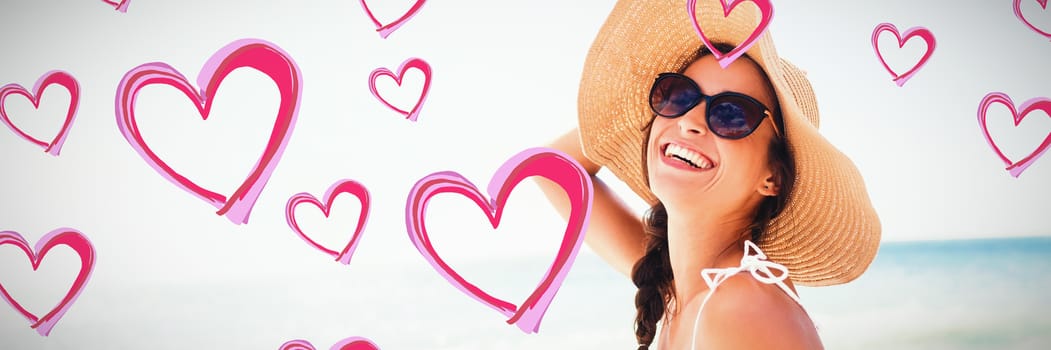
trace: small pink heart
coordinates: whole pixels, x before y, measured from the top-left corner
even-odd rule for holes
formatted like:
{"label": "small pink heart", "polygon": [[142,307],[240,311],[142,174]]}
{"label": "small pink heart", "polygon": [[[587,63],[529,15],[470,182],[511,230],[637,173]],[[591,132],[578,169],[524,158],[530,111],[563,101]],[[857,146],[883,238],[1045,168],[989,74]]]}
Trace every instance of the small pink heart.
{"label": "small pink heart", "polygon": [[[296,234],[314,248],[334,257],[338,261],[345,265],[349,264],[365,226],[370,210],[370,198],[367,189],[358,182],[346,179],[334,183],[326,192],[323,198],[326,203],[323,204],[311,194],[303,192],[292,196],[286,204],[286,220],[288,224]],[[322,211],[325,217],[329,217],[332,205],[336,197],[343,193],[348,193],[357,197],[361,204],[361,208],[358,218],[357,226],[348,243],[341,252],[324,247],[303,233],[299,226],[294,213],[297,206],[304,203],[310,204]]]}
{"label": "small pink heart", "polygon": [[[79,85],[76,79],[67,72],[55,70],[45,73],[34,85],[32,94],[20,85],[16,84],[10,84],[0,87],[0,119],[11,129],[22,138],[43,148],[46,153],[58,156],[75,117],[79,103]],[[31,101],[35,108],[39,108],[40,96],[44,89],[51,85],[58,85],[67,89],[70,94],[70,102],[63,125],[53,139],[49,142],[42,141],[27,134],[12,123],[4,107],[6,99],[13,94],[23,96]]]}
{"label": "small pink heart", "polygon": [[[461,291],[510,318],[506,323],[514,324],[527,333],[536,333],[543,316],[571,266],[583,240],[591,209],[593,189],[590,177],[582,167],[570,157],[554,149],[542,148],[532,148],[519,153],[506,162],[493,177],[488,188],[489,196],[488,200],[474,185],[457,173],[451,172],[439,172],[426,176],[416,183],[409,194],[406,207],[406,224],[409,238],[427,261],[449,282]],[[493,227],[498,228],[505,203],[511,191],[520,182],[531,175],[547,178],[560,186],[567,192],[571,209],[561,246],[552,265],[531,295],[518,306],[492,296],[463,278],[440,258],[432,246],[424,222],[426,209],[429,201],[433,196],[443,193],[454,193],[470,198],[484,211]]]}
{"label": "small pink heart", "polygon": [[367,15],[377,28],[376,30],[382,38],[386,38],[415,15],[422,7],[426,0],[416,0],[412,7],[398,19],[388,24],[382,24],[377,20],[368,6],[365,0],[361,0],[360,2]]}
{"label": "small pink heart", "polygon": [[721,67],[725,68],[746,52],[755,44],[759,37],[767,28],[773,17],[773,7],[769,0],[719,0],[723,10],[723,18],[728,17],[735,7],[743,2],[748,1],[752,2],[759,8],[761,15],[761,19],[757,26],[749,36],[741,43],[737,44],[735,48],[728,53],[724,53],[718,50],[710,41],[704,33],[698,22],[696,12],[697,0],[687,0],[686,10],[690,18],[694,28],[705,46],[710,49],[712,54],[717,60]]}
{"label": "small pink heart", "polygon": [[[936,41],[932,33],[927,29],[923,27],[914,27],[909,29],[904,33],[904,37],[899,33],[897,28],[893,24],[887,23],[881,23],[874,28],[871,38],[872,45],[881,63],[884,67],[893,77],[893,81],[900,87],[904,85],[920,68],[924,66],[934,51],[936,46]],[[926,52],[914,66],[903,74],[898,74],[891,69],[884,59],[878,44],[878,36],[885,31],[889,31],[893,33],[897,39],[899,48],[903,48],[907,41],[914,36],[918,36],[926,42],[927,46]]]}
{"label": "small pink heart", "polygon": [[[203,89],[199,94],[181,73],[164,63],[158,62],[143,64],[126,73],[119,85],[116,95],[116,118],[119,129],[129,143],[149,165],[174,184],[218,208],[217,215],[223,215],[236,224],[247,223],[251,210],[277,164],[292,133],[297,116],[301,94],[302,80],[300,71],[295,63],[283,50],[268,42],[252,39],[241,39],[222,48],[208,60],[198,77],[198,84]],[[279,108],[267,145],[255,166],[239,187],[228,197],[204,188],[178,173],[156,155],[148,146],[138,129],[134,110],[137,95],[142,88],[156,84],[167,85],[178,89],[192,101],[203,119],[207,120],[214,99],[214,95],[223,79],[234,70],[243,67],[253,68],[267,75],[276,85],[281,94]]]}
{"label": "small pink heart", "polygon": [[[369,86],[372,95],[389,108],[403,115],[411,121],[416,121],[420,110],[428,94],[431,77],[431,66],[425,61],[418,58],[410,58],[402,63],[399,67],[396,75],[386,68],[379,68],[370,73]],[[380,95],[376,87],[376,79],[381,76],[387,76],[395,80],[396,84],[400,87],[405,73],[410,68],[419,69],[424,74],[424,81],[422,90],[420,96],[414,106],[408,111],[395,107]]]}
{"label": "small pink heart", "polygon": [[[350,337],[339,342],[332,346],[330,350],[379,350],[379,347],[370,340],[362,337]],[[309,341],[298,339],[285,342],[278,350],[317,350]]]}
{"label": "small pink heart", "polygon": [[992,104],[999,103],[1008,107],[1012,114],[1014,125],[1018,126],[1027,114],[1035,110],[1041,110],[1051,116],[1051,99],[1044,97],[1033,98],[1023,103],[1019,108],[1021,112],[1019,113],[1010,97],[1000,92],[991,92],[984,97],[978,108],[978,121],[986,140],[1000,158],[1007,166],[1008,173],[1016,178],[1051,147],[1051,130],[1041,144],[1032,152],[1020,160],[1013,162],[1004,155],[989,134],[986,121],[986,112]]}
{"label": "small pink heart", "polygon": [[77,298],[90,277],[93,270],[95,259],[95,252],[92,244],[83,234],[76,230],[68,228],[61,228],[52,231],[41,238],[37,243],[35,247],[31,248],[26,240],[18,232],[6,231],[0,232],[0,246],[7,244],[13,245],[21,249],[30,260],[34,271],[38,269],[42,260],[52,248],[58,245],[66,245],[75,251],[81,259],[81,268],[74,282],[64,297],[55,307],[42,317],[38,317],[28,311],[14,299],[0,283],[0,296],[31,323],[31,328],[35,328],[40,335],[47,336],[55,325]]}
{"label": "small pink heart", "polygon": [[118,2],[116,1],[106,0],[102,0],[102,2],[106,3],[112,6],[118,11],[123,12],[121,13],[126,13],[127,9],[130,4],[131,0],[122,0]]}
{"label": "small pink heart", "polygon": [[[1022,12],[1021,7],[1021,0],[1013,0],[1013,6],[1014,12],[1017,18],[1020,20],[1027,26],[1034,31],[1048,38],[1051,38],[1051,33],[1040,29],[1030,22]],[[1047,10],[1047,6],[1048,0],[1035,0],[1041,7],[1045,11]]]}

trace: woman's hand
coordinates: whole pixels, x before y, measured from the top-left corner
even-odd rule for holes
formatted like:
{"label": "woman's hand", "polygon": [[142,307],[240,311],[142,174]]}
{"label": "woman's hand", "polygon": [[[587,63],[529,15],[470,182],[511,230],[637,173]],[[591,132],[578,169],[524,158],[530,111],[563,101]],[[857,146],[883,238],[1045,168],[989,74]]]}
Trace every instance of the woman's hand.
{"label": "woman's hand", "polygon": [[[548,147],[564,152],[581,164],[591,177],[594,188],[591,213],[585,240],[589,247],[616,269],[630,278],[634,263],[644,255],[646,238],[640,216],[632,212],[627,205],[611,191],[609,187],[596,176],[601,167],[584,156],[581,146],[578,129],[573,129],[551,143]],[[559,213],[567,220],[570,208],[568,199],[561,187],[541,177],[534,177],[549,200]]]}

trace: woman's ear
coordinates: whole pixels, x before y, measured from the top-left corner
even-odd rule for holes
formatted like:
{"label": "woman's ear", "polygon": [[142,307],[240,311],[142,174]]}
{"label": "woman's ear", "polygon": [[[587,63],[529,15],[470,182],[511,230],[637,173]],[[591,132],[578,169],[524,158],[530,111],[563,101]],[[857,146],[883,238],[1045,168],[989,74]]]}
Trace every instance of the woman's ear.
{"label": "woman's ear", "polygon": [[768,196],[773,197],[778,195],[780,191],[780,186],[777,180],[777,177],[771,174],[765,178],[761,181],[757,189],[758,193],[764,196]]}

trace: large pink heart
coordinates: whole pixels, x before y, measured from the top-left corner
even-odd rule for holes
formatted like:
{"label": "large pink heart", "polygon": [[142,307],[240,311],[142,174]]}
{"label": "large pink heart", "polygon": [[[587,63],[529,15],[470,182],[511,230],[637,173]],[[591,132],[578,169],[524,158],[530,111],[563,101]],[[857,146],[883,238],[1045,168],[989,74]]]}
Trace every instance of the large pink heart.
{"label": "large pink heart", "polygon": [[[936,41],[933,35],[928,29],[921,27],[914,27],[909,29],[904,33],[904,37],[899,33],[897,28],[893,24],[887,23],[881,23],[874,28],[871,38],[872,45],[881,63],[884,67],[893,77],[893,81],[900,87],[904,85],[920,68],[924,66],[934,51],[936,46]],[[899,48],[902,48],[909,39],[917,35],[926,42],[927,46],[926,52],[916,64],[911,69],[900,75],[893,71],[885,61],[878,45],[878,36],[885,31],[889,31],[893,33],[897,39]]]}
{"label": "large pink heart", "polygon": [[[59,155],[62,146],[75,117],[79,103],[79,84],[73,76],[66,72],[58,70],[52,70],[40,77],[34,85],[32,94],[20,85],[16,84],[10,84],[0,87],[0,119],[11,129],[22,138],[43,148],[45,152],[54,155]],[[39,108],[40,96],[43,90],[50,85],[58,85],[67,89],[70,95],[70,102],[63,125],[56,135],[48,143],[27,134],[12,123],[4,107],[6,99],[12,94],[21,95],[29,99],[35,108]]]}
{"label": "large pink heart", "polygon": [[[431,77],[431,66],[425,61],[418,58],[410,58],[403,62],[399,67],[396,75],[387,68],[378,68],[371,73],[369,79],[369,87],[372,94],[376,98],[389,108],[403,115],[408,119],[412,121],[416,121],[420,110],[428,94]],[[379,94],[375,84],[378,77],[383,76],[388,76],[395,80],[396,84],[400,86],[405,73],[410,68],[419,69],[424,74],[424,84],[420,96],[414,106],[408,111],[396,107],[391,104]]]}
{"label": "large pink heart", "polygon": [[0,246],[7,244],[13,245],[21,249],[30,260],[34,271],[37,270],[44,256],[54,247],[58,245],[65,245],[73,249],[79,256],[81,260],[81,268],[74,282],[67,293],[57,305],[42,317],[32,314],[11,297],[7,290],[0,283],[0,296],[31,323],[31,328],[35,328],[40,335],[47,336],[55,325],[77,298],[90,277],[93,270],[95,259],[95,252],[92,244],[83,234],[76,230],[68,228],[61,228],[49,232],[38,241],[35,247],[31,248],[26,240],[18,232],[6,231],[0,232]]}
{"label": "large pink heart", "polygon": [[1000,92],[991,92],[984,97],[978,108],[978,121],[986,140],[1000,159],[1007,165],[1006,169],[1010,175],[1017,177],[1051,147],[1051,130],[1040,145],[1028,155],[1017,161],[1010,160],[1003,154],[990,135],[987,128],[986,115],[988,108],[995,103],[999,103],[1008,107],[1012,114],[1014,125],[1018,126],[1027,114],[1035,110],[1041,110],[1051,116],[1051,99],[1044,97],[1033,98],[1023,103],[1019,108],[1021,112],[1016,109],[1015,105],[1007,95]]}
{"label": "large pink heart", "polygon": [[[379,350],[379,347],[370,340],[362,337],[351,337],[340,341],[333,345],[330,350]],[[278,350],[317,350],[309,341],[298,339],[285,342]]]}
{"label": "large pink heart", "polygon": [[[222,48],[208,60],[198,77],[198,85],[204,88],[199,94],[181,73],[164,63],[158,62],[143,64],[129,71],[120,82],[116,95],[116,118],[119,129],[131,146],[157,171],[171,182],[218,208],[217,215],[223,215],[236,224],[247,223],[251,210],[277,164],[290,137],[297,117],[301,92],[302,78],[298,67],[286,53],[272,43],[253,39],[241,39]],[[137,93],[144,87],[155,84],[164,84],[178,89],[194,102],[202,118],[207,120],[215,94],[221,81],[232,71],[244,67],[253,68],[267,75],[276,85],[280,93],[280,104],[269,140],[259,160],[240,186],[228,197],[204,188],[178,173],[156,155],[149,147],[139,132],[134,111]]]}
{"label": "large pink heart", "polygon": [[[1017,18],[1023,22],[1024,24],[1034,31],[1048,38],[1051,38],[1051,33],[1045,31],[1038,28],[1029,21],[1021,11],[1021,0],[1013,0],[1013,6],[1014,12]],[[1048,0],[1036,0],[1043,10],[1047,11],[1047,6]]]}
{"label": "large pink heart", "polygon": [[[288,224],[296,234],[314,248],[334,257],[342,264],[349,264],[367,220],[370,210],[370,199],[368,191],[363,185],[356,181],[344,179],[336,182],[327,190],[323,198],[325,202],[324,204],[312,195],[305,192],[294,195],[288,201],[286,207],[286,220]],[[304,203],[310,204],[322,211],[325,217],[329,217],[332,205],[337,195],[347,193],[354,195],[361,202],[361,207],[356,228],[349,242],[340,252],[324,247],[309,237],[300,229],[294,214],[297,206]]]}
{"label": "large pink heart", "polygon": [[746,52],[755,44],[759,37],[767,28],[773,17],[773,6],[769,0],[728,0],[719,0],[723,10],[723,16],[728,17],[735,7],[743,2],[748,1],[752,2],[759,8],[761,15],[761,19],[757,26],[749,36],[741,43],[737,44],[735,48],[726,54],[717,50],[704,33],[698,22],[696,12],[697,0],[687,0],[686,10],[691,20],[695,30],[706,47],[710,49],[712,54],[717,60],[721,67],[726,68],[735,60]]}
{"label": "large pink heart", "polygon": [[[409,238],[424,257],[443,277],[461,291],[510,318],[507,323],[514,324],[527,333],[535,333],[544,314],[570,268],[583,239],[591,209],[593,190],[590,177],[582,167],[571,158],[556,150],[545,148],[532,148],[519,153],[506,162],[493,177],[488,188],[489,200],[470,182],[455,172],[437,172],[423,178],[415,184],[408,197],[406,209],[406,224]],[[560,248],[552,265],[531,295],[518,306],[497,298],[468,282],[442,260],[432,246],[424,222],[426,208],[430,199],[439,193],[454,193],[470,198],[485,212],[494,229],[499,226],[505,202],[513,188],[521,181],[529,176],[540,176],[555,182],[565,190],[570,202],[571,210]]]}
{"label": "large pink heart", "polygon": [[130,4],[130,0],[113,1],[109,0],[102,0],[102,2],[106,3],[112,6],[118,11],[123,12],[121,13],[126,13],[127,9]]}
{"label": "large pink heart", "polygon": [[388,24],[383,24],[377,20],[369,8],[365,0],[360,0],[361,5],[370,19],[375,25],[377,28],[376,30],[382,38],[386,38],[415,15],[422,7],[426,0],[416,0],[412,7],[398,19]]}

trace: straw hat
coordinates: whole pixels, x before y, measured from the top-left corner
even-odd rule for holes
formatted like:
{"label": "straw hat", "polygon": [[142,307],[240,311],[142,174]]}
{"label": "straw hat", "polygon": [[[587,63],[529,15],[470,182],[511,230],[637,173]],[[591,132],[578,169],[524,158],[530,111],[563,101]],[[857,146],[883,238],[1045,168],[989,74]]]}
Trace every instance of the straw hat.
{"label": "straw hat", "polygon": [[[788,149],[796,164],[796,179],[785,208],[770,224],[759,246],[768,258],[787,267],[796,283],[811,286],[831,285],[849,282],[862,274],[875,257],[880,239],[880,222],[867,194],[862,177],[851,160],[832,145],[818,132],[819,118],[814,92],[803,71],[778,56],[770,34],[767,30],[745,54],[765,71],[777,95],[785,128]],[[685,0],[619,0],[596,37],[586,59],[578,97],[579,127],[584,153],[591,160],[606,167],[651,205],[658,201],[649,189],[646,176],[644,151],[649,132],[645,127],[654,116],[647,103],[651,85],[658,73],[681,71],[694,57],[703,44],[690,18]],[[742,2],[725,18],[721,0],[700,0],[696,6],[697,22],[711,42],[739,46],[757,27],[762,14],[752,2]]]}

